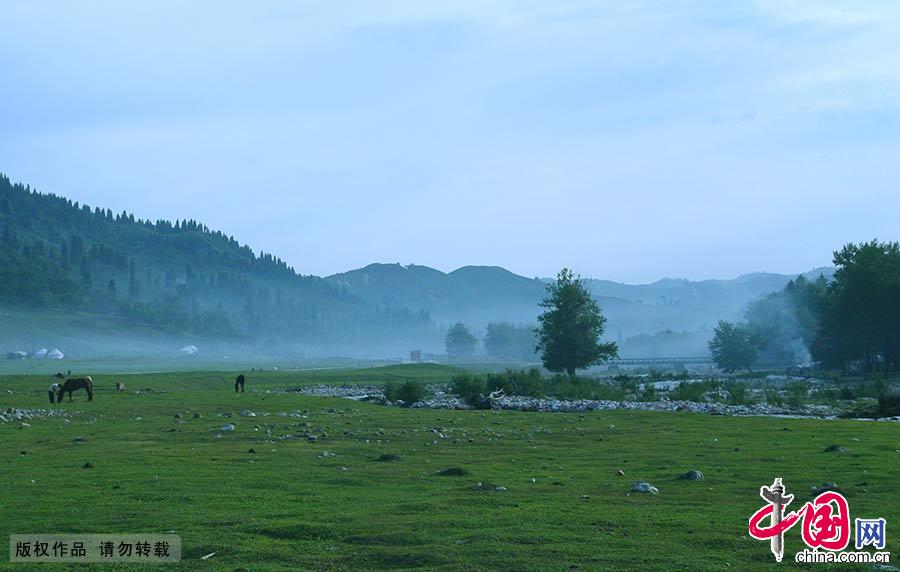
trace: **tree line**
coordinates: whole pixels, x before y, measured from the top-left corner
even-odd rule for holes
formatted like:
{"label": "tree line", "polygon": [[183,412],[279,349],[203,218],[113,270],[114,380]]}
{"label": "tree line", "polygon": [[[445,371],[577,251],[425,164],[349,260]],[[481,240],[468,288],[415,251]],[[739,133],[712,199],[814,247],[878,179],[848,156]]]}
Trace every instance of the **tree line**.
{"label": "tree line", "polygon": [[841,370],[880,371],[897,371],[900,367],[900,245],[896,242],[874,241],[848,244],[832,254],[835,272],[831,280],[820,277],[812,282],[801,276],[787,284],[784,289],[750,305],[742,323],[719,322],[709,346],[717,365],[725,371],[749,370],[760,360],[810,366],[814,362],[825,368]]}

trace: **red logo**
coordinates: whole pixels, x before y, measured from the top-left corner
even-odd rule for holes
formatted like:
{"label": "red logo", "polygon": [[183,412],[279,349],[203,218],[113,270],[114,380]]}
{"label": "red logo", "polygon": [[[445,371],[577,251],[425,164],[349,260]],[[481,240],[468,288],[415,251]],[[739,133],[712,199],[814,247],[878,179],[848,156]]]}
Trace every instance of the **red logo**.
{"label": "red logo", "polygon": [[812,549],[820,548],[831,551],[842,551],[848,546],[850,535],[850,523],[848,502],[842,494],[831,491],[823,492],[798,510],[785,514],[785,509],[793,500],[793,495],[786,495],[780,478],[776,478],[771,486],[760,487],[760,495],[767,503],[749,518],[749,533],[754,539],[771,541],[771,549],[777,561],[782,561],[784,549],[784,533],[798,523],[802,516],[802,539]]}

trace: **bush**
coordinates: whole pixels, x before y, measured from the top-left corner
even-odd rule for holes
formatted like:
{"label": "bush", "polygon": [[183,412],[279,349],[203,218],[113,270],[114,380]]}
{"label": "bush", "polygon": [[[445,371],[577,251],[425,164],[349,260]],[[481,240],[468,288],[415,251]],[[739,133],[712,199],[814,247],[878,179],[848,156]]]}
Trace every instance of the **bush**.
{"label": "bush", "polygon": [[385,383],[384,394],[386,399],[391,402],[402,401],[404,406],[407,407],[416,402],[421,401],[426,397],[427,392],[424,386],[421,382],[414,380],[409,380],[402,383],[392,381]]}
{"label": "bush", "polygon": [[879,417],[891,417],[900,416],[900,393],[886,393],[878,397],[878,406],[875,414]]}
{"label": "bush", "polygon": [[527,371],[515,371],[507,369],[503,374],[487,374],[485,391],[490,392],[501,390],[508,395],[515,395],[535,397],[544,397],[547,393],[547,385],[541,375],[540,371],[536,368],[532,368]]}
{"label": "bush", "polygon": [[704,401],[704,394],[719,389],[719,382],[715,380],[694,382],[682,381],[674,388],[670,394],[672,400],[700,402]]}
{"label": "bush", "polygon": [[789,405],[796,407],[802,405],[807,397],[808,391],[808,382],[800,380],[792,383],[787,386],[788,397],[787,401]]}
{"label": "bush", "polygon": [[475,407],[479,407],[483,405],[486,388],[485,380],[481,376],[469,374],[462,374],[453,378],[451,382],[453,392],[471,406]]}
{"label": "bush", "polygon": [[659,401],[659,395],[653,383],[649,383],[644,383],[642,391],[640,396],[642,401]]}
{"label": "bush", "polygon": [[768,404],[776,406],[780,406],[784,403],[781,394],[777,390],[771,389],[766,389],[765,392],[765,399]]}
{"label": "bush", "polygon": [[736,381],[730,381],[725,384],[725,388],[728,393],[728,403],[735,405],[745,404],[747,401],[747,388],[746,384]]}

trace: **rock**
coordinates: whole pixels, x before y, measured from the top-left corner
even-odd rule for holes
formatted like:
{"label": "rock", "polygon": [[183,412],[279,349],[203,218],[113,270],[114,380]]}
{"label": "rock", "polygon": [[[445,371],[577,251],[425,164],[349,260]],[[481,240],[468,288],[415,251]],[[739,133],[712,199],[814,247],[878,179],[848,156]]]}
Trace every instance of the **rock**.
{"label": "rock", "polygon": [[439,476],[465,476],[470,475],[468,471],[462,468],[458,467],[451,467],[440,471],[436,474]]}
{"label": "rock", "polygon": [[20,450],[20,455],[27,455],[27,451],[23,450],[21,452]]}
{"label": "rock", "polygon": [[590,500],[592,496],[585,494],[580,496],[581,500]]}
{"label": "rock", "polygon": [[30,428],[32,426],[28,423],[26,422],[22,422],[24,423],[21,423],[20,429],[26,428]]}
{"label": "rock", "polygon": [[476,490],[498,492],[505,492],[507,491],[506,487],[501,486],[494,484],[482,482],[477,482],[472,488]]}
{"label": "rock", "polygon": [[655,495],[659,493],[658,489],[650,483],[641,481],[643,482],[637,482],[632,485],[631,491],[636,492],[647,493]]}
{"label": "rock", "polygon": [[382,454],[376,461],[383,462],[396,462],[400,461],[400,456],[393,454]]}
{"label": "rock", "polygon": [[827,446],[824,450],[824,452],[845,453],[851,451],[847,447],[835,444]]}
{"label": "rock", "polygon": [[698,470],[693,469],[677,477],[682,480],[701,481],[705,479],[703,473]]}
{"label": "rock", "polygon": [[222,426],[220,429],[221,432],[230,432],[235,430],[236,426],[233,424],[229,423]]}
{"label": "rock", "polygon": [[620,476],[625,476],[625,472],[623,470],[619,469],[618,471],[617,469],[617,475]]}
{"label": "rock", "polygon": [[243,410],[239,412],[239,415],[243,417],[255,417],[257,416],[255,412],[248,410]]}
{"label": "rock", "polygon": [[254,454],[256,453],[255,449],[251,448],[247,451],[249,452],[247,453]]}
{"label": "rock", "polygon": [[180,413],[176,413],[174,416],[175,419],[180,419],[184,416]]}
{"label": "rock", "polygon": [[321,452],[317,455],[317,458],[325,458],[332,457],[336,456],[336,454],[332,452],[326,450]]}
{"label": "rock", "polygon": [[94,467],[94,465],[90,462],[86,462],[83,466],[82,468],[86,469],[90,469]]}
{"label": "rock", "polygon": [[825,492],[836,492],[841,494],[846,495],[846,492],[842,489],[833,481],[829,481],[823,483],[820,487],[812,486],[811,489],[811,493],[816,496]]}
{"label": "rock", "polygon": [[193,416],[194,419],[198,419],[202,418],[202,415],[199,413],[194,413]]}

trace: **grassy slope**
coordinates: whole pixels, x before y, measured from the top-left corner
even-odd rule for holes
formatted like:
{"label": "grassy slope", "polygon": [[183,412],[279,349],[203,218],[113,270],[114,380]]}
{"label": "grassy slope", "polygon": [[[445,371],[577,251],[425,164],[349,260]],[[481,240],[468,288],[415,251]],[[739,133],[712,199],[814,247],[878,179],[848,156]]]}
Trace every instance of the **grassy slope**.
{"label": "grassy slope", "polygon": [[[597,412],[584,415],[403,410],[334,399],[254,392],[236,396],[231,390],[232,374],[182,373],[97,377],[97,401],[61,405],[77,412],[69,425],[57,419],[36,419],[27,430],[14,423],[0,424],[3,477],[0,481],[0,535],[31,532],[177,532],[182,536],[187,569],[497,568],[502,569],[628,568],[633,569],[786,569],[792,564],[775,565],[766,543],[747,538],[746,519],[760,504],[757,489],[779,475],[801,503],[812,485],[833,479],[850,491],[851,516],[888,518],[888,549],[897,552],[897,537],[890,524],[900,522],[900,438],[896,423],[712,417],[688,414]],[[252,374],[247,389],[304,383],[384,381],[408,376],[444,380],[452,371],[427,365],[344,371]],[[47,407],[45,377],[0,377],[0,407]],[[265,427],[272,427],[274,436],[296,433],[305,424],[328,435],[313,444],[304,439],[266,442]],[[631,481],[645,478],[660,488],[660,496],[626,495]],[[120,377],[132,388],[152,387],[172,393],[115,394],[110,387]],[[469,487],[478,480],[507,486],[508,493],[478,492]],[[696,466],[707,475],[704,482],[677,481],[677,474]],[[455,465],[467,469],[469,477],[438,477],[435,472]],[[238,430],[216,439],[216,431],[230,412]],[[786,561],[800,546],[799,529],[788,533]],[[8,563],[7,542],[1,542],[0,569],[19,569]],[[832,442],[850,447],[849,454],[823,453]],[[309,410],[308,420],[274,415],[293,410]],[[273,413],[269,417],[239,418],[240,409]],[[374,461],[383,452],[402,456],[397,464]],[[322,459],[316,454],[328,450],[338,455]],[[218,553],[208,561],[197,560],[210,552]],[[447,440],[431,431],[441,426]]]}

